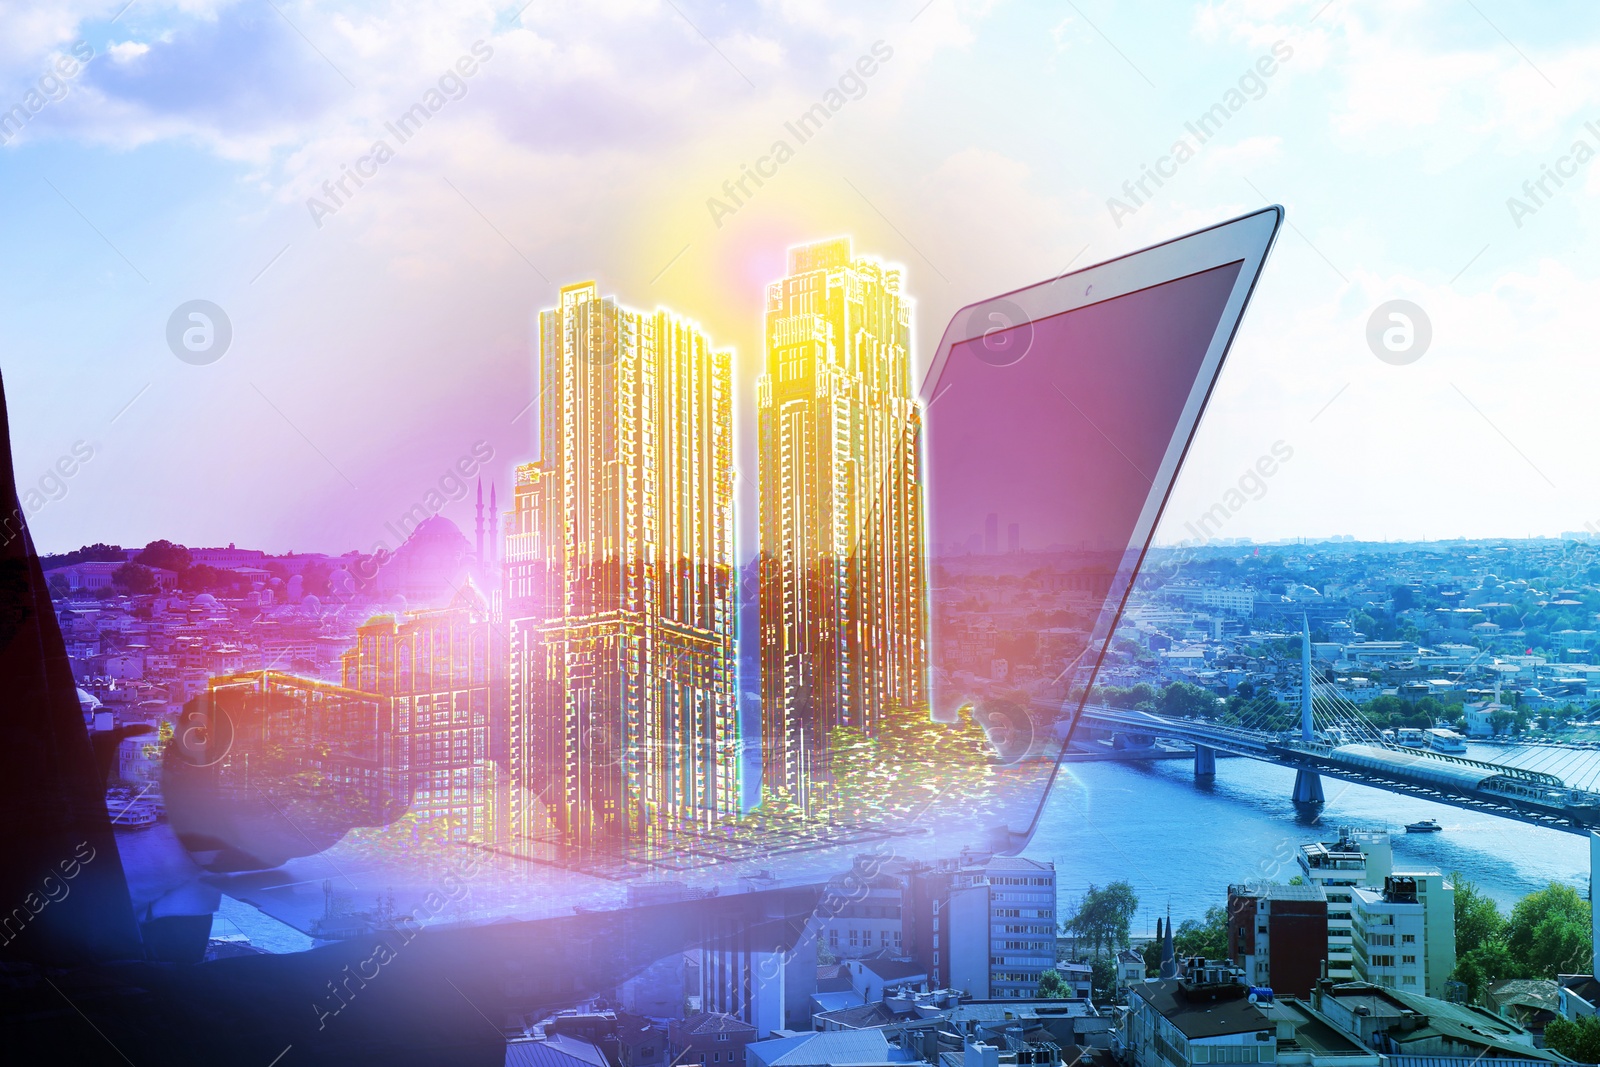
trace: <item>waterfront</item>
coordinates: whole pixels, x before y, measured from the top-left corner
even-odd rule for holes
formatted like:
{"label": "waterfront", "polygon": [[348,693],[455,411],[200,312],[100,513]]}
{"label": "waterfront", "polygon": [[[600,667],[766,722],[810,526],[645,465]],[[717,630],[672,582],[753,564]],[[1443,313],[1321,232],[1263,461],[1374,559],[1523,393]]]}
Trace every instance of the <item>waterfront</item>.
{"label": "waterfront", "polygon": [[[1396,867],[1461,871],[1508,911],[1518,899],[1557,880],[1588,892],[1588,846],[1582,837],[1330,779],[1324,783],[1328,801],[1316,821],[1304,819],[1291,802],[1292,770],[1251,760],[1220,759],[1213,783],[1196,784],[1189,759],[1129,762],[1104,760],[1064,764],[1027,855],[1057,864],[1061,915],[1068,916],[1086,887],[1121,879],[1132,883],[1141,900],[1134,936],[1148,936],[1169,907],[1175,920],[1200,919],[1208,907],[1225,903],[1228,884],[1259,879],[1286,882],[1300,872],[1295,859],[1301,843],[1335,838],[1340,826],[1391,830]],[[392,892],[407,911],[438,882],[363,855],[345,841],[326,854],[294,860],[279,870],[207,879],[224,891],[232,918],[265,912],[261,932],[287,921],[271,951],[293,950],[310,942],[301,932],[323,910],[322,880],[331,879],[358,908]],[[472,880],[472,891],[442,919],[468,923],[569,914],[574,904],[608,909],[624,902],[622,885],[494,855]],[[929,859],[982,842],[961,840],[947,831],[927,839],[898,841],[895,850]],[[786,880],[824,877],[849,861],[816,856],[783,865]],[[1469,756],[1486,761],[1537,759],[1537,749],[1473,744]],[[1436,818],[1445,830],[1437,834],[1405,834],[1404,823]]]}
{"label": "waterfront", "polygon": [[[1214,783],[1197,785],[1189,760],[1126,763],[1107,761],[1064,765],[1027,855],[1056,862],[1063,916],[1088,885],[1124,879],[1133,885],[1142,902],[1134,936],[1153,935],[1156,918],[1170,908],[1175,920],[1200,919],[1208,906],[1225,904],[1228,884],[1262,878],[1286,882],[1300,872],[1295,857],[1300,843],[1332,839],[1340,826],[1391,829],[1396,868],[1432,868],[1461,872],[1505,908],[1554,880],[1588,891],[1588,845],[1584,837],[1330,779],[1324,781],[1328,801],[1315,823],[1300,819],[1290,799],[1294,771],[1247,759],[1219,759]],[[1438,834],[1405,834],[1404,823],[1434,817],[1445,829]],[[1503,747],[1472,745],[1471,757],[1485,760],[1504,759]]]}

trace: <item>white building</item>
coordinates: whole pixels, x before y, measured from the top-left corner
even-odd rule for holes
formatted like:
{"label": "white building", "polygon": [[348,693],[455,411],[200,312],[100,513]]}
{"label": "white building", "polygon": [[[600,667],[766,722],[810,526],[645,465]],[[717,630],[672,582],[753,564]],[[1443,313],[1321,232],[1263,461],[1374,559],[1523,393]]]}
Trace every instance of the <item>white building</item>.
{"label": "white building", "polygon": [[978,1000],[1037,997],[1039,975],[1056,964],[1056,872],[1053,864],[1019,857],[994,857],[981,864],[964,867],[952,876],[948,903],[940,915],[947,928],[951,987],[963,990]]}
{"label": "white building", "polygon": [[1123,1037],[1127,1061],[1138,1067],[1186,1067],[1191,1064],[1264,1064],[1277,1062],[1276,1030],[1258,1006],[1246,997],[1246,990],[1224,966],[1195,967],[1184,979],[1158,979],[1130,986],[1129,1009]]}
{"label": "white building", "polygon": [[1395,641],[1365,641],[1346,644],[1343,650],[1343,659],[1349,663],[1377,666],[1388,665],[1415,658],[1419,650],[1418,646],[1409,642]]}
{"label": "white building", "polygon": [[757,1028],[757,1037],[765,1037],[775,1030],[809,1030],[811,1013],[810,999],[817,989],[817,939],[800,924],[777,920],[751,928],[745,936],[719,938],[702,950],[700,973],[701,1010],[730,1014]]}
{"label": "white building", "polygon": [[1442,998],[1448,978],[1456,965],[1453,886],[1437,871],[1398,873],[1385,878],[1382,887],[1353,887],[1352,892],[1352,937],[1355,980],[1406,992]]}
{"label": "white building", "polygon": [[1059,962],[1055,967],[1067,992],[1066,999],[1089,1001],[1093,994],[1093,965],[1086,962]]}
{"label": "white building", "polygon": [[1184,978],[1147,981],[1131,986],[1122,1060],[1136,1067],[1195,1067],[1203,1065],[1277,1064],[1286,1067],[1380,1067],[1381,1055],[1340,1029],[1302,1000],[1290,998],[1275,999],[1270,992],[1251,990],[1240,982],[1240,975],[1226,963],[1193,959],[1184,962]]}
{"label": "white building", "polygon": [[1491,702],[1479,705],[1468,705],[1464,708],[1465,730],[1468,737],[1477,738],[1485,738],[1493,736],[1497,731],[1493,719],[1494,714],[1502,712],[1509,714],[1514,712],[1514,708],[1495,702]]}
{"label": "white building", "polygon": [[1117,980],[1119,989],[1125,989],[1134,984],[1147,981],[1147,965],[1141,952],[1131,948],[1120,950],[1117,957]]}
{"label": "white building", "polygon": [[904,904],[904,878],[891,872],[867,875],[852,871],[849,884],[843,879],[835,879],[829,886],[830,899],[842,902],[830,905],[817,935],[836,959],[845,960],[883,953],[887,950],[897,956],[905,952],[902,912]]}
{"label": "white building", "polygon": [[1380,831],[1360,831],[1342,828],[1336,842],[1303,844],[1298,859],[1303,875],[1308,882],[1323,887],[1327,899],[1328,917],[1328,976],[1333,982],[1354,981],[1352,938],[1352,891],[1354,887],[1378,884],[1392,871],[1392,852],[1387,832]]}

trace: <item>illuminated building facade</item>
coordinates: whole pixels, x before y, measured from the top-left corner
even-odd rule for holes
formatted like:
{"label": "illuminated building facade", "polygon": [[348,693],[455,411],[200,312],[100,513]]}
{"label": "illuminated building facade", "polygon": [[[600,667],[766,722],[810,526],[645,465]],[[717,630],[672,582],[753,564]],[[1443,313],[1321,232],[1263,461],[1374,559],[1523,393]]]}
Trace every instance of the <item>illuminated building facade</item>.
{"label": "illuminated building facade", "polygon": [[759,382],[760,616],[764,788],[769,793],[786,795],[810,811],[816,787],[829,781],[828,733],[841,725],[872,734],[887,707],[923,707],[927,700],[927,618],[920,441],[923,417],[911,386],[910,301],[900,292],[900,274],[871,259],[853,257],[847,237],[791,249],[788,275],[767,288],[765,370]]}
{"label": "illuminated building facade", "polygon": [[665,310],[648,313],[627,309],[588,283],[563,287],[558,307],[540,312],[539,461],[518,467],[513,508],[507,515],[505,565],[511,636],[512,777],[518,833],[580,845],[649,842],[672,826],[712,827],[741,811],[735,625],[733,414],[732,353],[715,351],[697,326]]}
{"label": "illuminated building facade", "polygon": [[390,710],[379,730],[389,765],[400,779],[409,783],[410,809],[421,821],[448,828],[450,838],[490,842],[499,836],[497,820],[505,803],[497,788],[496,755],[505,746],[500,735],[506,720],[503,692],[504,671],[502,645],[485,599],[468,580],[446,608],[408,613],[404,618],[377,616],[358,628],[356,646],[343,656],[342,668],[344,688],[386,697]]}
{"label": "illuminated building facade", "polygon": [[[201,741],[174,770],[182,774],[190,763],[216,776],[210,783],[217,793],[240,792],[266,799],[268,831],[229,819],[223,804],[191,804],[189,829],[205,832],[247,854],[277,858],[271,845],[260,839],[282,832],[288,814],[290,835],[310,839],[290,842],[288,855],[306,854],[299,846],[309,844],[314,852],[331,845],[353,826],[381,826],[406,812],[410,786],[393,735],[392,701],[385,696],[271,669],[211,677],[205,694],[187,703],[178,729],[201,727],[201,733],[184,735]],[[212,712],[227,717],[220,727],[207,717]],[[203,746],[214,740],[215,753]]]}

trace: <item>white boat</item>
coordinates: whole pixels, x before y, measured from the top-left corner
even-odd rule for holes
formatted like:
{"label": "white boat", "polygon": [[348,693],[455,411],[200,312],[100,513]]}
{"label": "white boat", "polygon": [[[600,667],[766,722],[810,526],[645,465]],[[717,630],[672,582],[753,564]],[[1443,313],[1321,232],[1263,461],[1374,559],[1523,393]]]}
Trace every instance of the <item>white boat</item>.
{"label": "white boat", "polygon": [[1397,741],[1400,746],[1410,748],[1426,748],[1428,743],[1422,730],[1415,728],[1400,728],[1397,732]]}
{"label": "white boat", "polygon": [[1444,728],[1433,728],[1426,731],[1426,735],[1429,747],[1434,751],[1451,754],[1465,754],[1467,750],[1465,740],[1461,735],[1452,730]]}
{"label": "white boat", "polygon": [[157,820],[156,812],[149,806],[142,804],[131,804],[111,813],[111,823],[115,829],[142,829],[154,825]]}

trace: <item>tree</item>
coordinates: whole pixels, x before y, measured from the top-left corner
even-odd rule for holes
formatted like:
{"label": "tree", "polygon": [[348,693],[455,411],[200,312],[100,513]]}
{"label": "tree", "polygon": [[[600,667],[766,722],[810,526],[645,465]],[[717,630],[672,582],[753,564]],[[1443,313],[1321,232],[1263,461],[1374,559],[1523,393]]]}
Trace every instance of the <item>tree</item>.
{"label": "tree", "polygon": [[177,586],[187,592],[217,592],[224,591],[237,593],[248,590],[250,583],[246,578],[234,572],[202,564],[194,564],[180,571],[177,577]]}
{"label": "tree", "polygon": [[1162,943],[1152,939],[1144,945],[1141,950],[1145,965],[1145,972],[1147,977],[1153,977],[1159,975],[1162,955]]}
{"label": "tree", "polygon": [[1519,901],[1508,919],[1503,919],[1492,901],[1483,896],[1473,883],[1453,874],[1458,961],[1453,977],[1466,985],[1469,999],[1475,999],[1487,985],[1500,980],[1516,978],[1551,979],[1562,973],[1583,972],[1591,963],[1590,904],[1572,887],[1556,883]]}
{"label": "tree", "polygon": [[[1158,709],[1161,714],[1171,717],[1210,717],[1216,714],[1218,703],[1216,696],[1209,691],[1195,684],[1186,682],[1175,682],[1165,688],[1158,702]],[[1241,694],[1248,683],[1244,683],[1239,688]]]}
{"label": "tree", "polygon": [[42,556],[42,562],[46,569],[50,569],[82,562],[124,562],[127,554],[120,546],[96,543],[65,553]]}
{"label": "tree", "polygon": [[1040,975],[1038,986],[1038,997],[1045,999],[1067,999],[1072,991],[1057,968],[1052,967],[1043,971]]}
{"label": "tree", "polygon": [[1186,920],[1179,925],[1174,936],[1175,955],[1179,959],[1195,956],[1202,956],[1210,960],[1220,960],[1228,958],[1227,913],[1223,906],[1211,906],[1202,921]]}
{"label": "tree", "polygon": [[1483,894],[1477,885],[1459,872],[1452,872],[1450,880],[1454,887],[1454,920],[1457,956],[1461,958],[1503,937],[1505,922],[1495,902]]}
{"label": "tree", "polygon": [[1506,979],[1527,977],[1526,972],[1512,956],[1503,940],[1495,939],[1481,945],[1469,953],[1458,956],[1457,963],[1452,975],[1455,980],[1462,982],[1466,989],[1466,999],[1468,1003],[1474,1002],[1491,984]]}
{"label": "tree", "polygon": [[178,572],[188,568],[192,561],[189,550],[185,547],[166,540],[151,541],[132,561],[148,567],[156,567]]}
{"label": "tree", "polygon": [[1125,881],[1115,881],[1100,889],[1091,884],[1073,917],[1064,924],[1066,930],[1081,942],[1087,942],[1091,956],[1100,956],[1107,950],[1114,952],[1129,944],[1131,921],[1138,908],[1138,898],[1130,884]]}
{"label": "tree", "polygon": [[149,567],[130,561],[118,567],[112,574],[113,584],[128,593],[135,595],[152,593],[158,589],[158,583],[155,574]]}
{"label": "tree", "polygon": [[1576,973],[1591,963],[1591,905],[1570,886],[1552,882],[1548,887],[1519,901],[1505,927],[1505,941],[1510,954],[1527,973],[1526,977],[1553,979],[1559,973]]}
{"label": "tree", "polygon": [[1096,998],[1110,1000],[1116,996],[1118,984],[1118,965],[1114,957],[1103,957],[1093,961],[1091,979],[1092,991]]}
{"label": "tree", "polygon": [[1580,1063],[1600,1063],[1600,1017],[1590,1015],[1571,1020],[1557,1017],[1546,1024],[1544,1038],[1546,1046]]}

